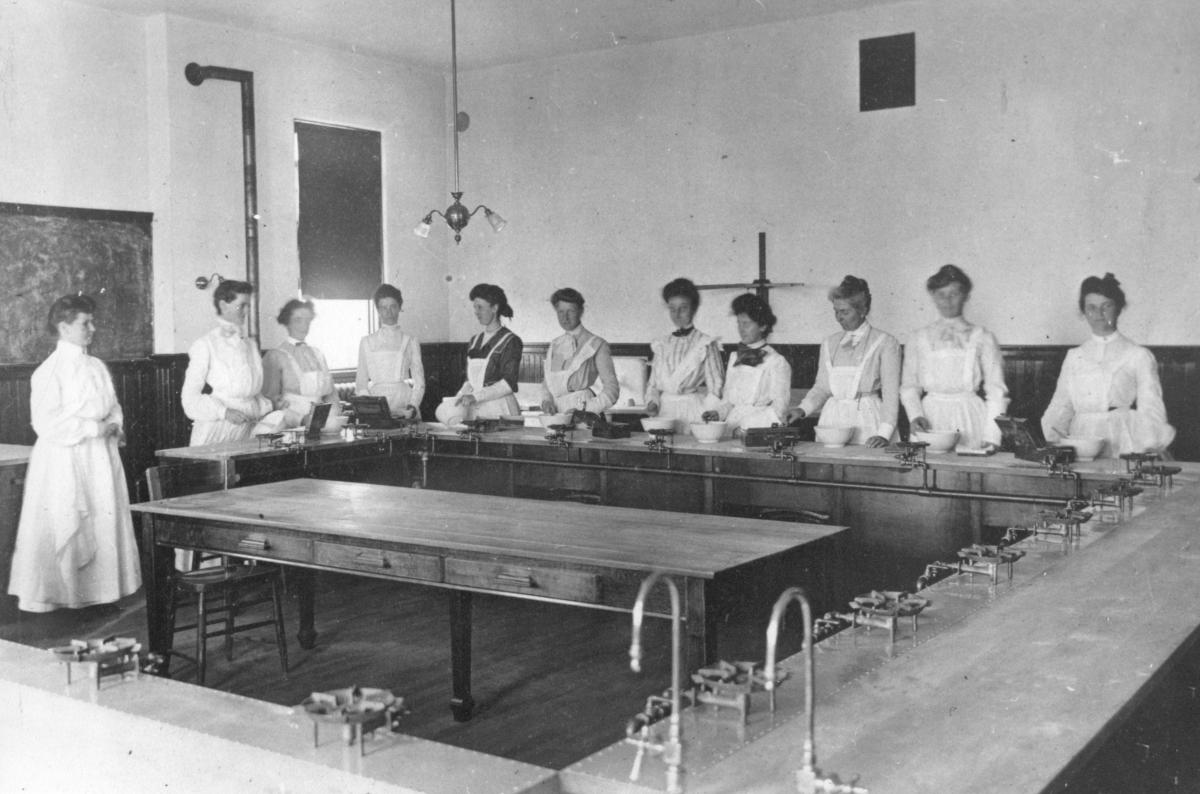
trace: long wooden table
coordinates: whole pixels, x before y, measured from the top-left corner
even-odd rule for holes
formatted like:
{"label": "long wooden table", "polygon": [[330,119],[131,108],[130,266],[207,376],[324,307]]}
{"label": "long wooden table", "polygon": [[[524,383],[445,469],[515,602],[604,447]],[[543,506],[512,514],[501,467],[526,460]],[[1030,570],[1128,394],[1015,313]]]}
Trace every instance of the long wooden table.
{"label": "long wooden table", "polygon": [[[593,608],[630,610],[642,578],[656,570],[677,578],[683,598],[688,658],[692,667],[715,660],[718,617],[736,608],[749,591],[766,592],[772,579],[781,585],[809,584],[819,591],[836,577],[837,538],[846,528],[517,499],[312,479],[298,479],[137,504],[132,507],[142,518],[143,572],[147,596],[150,650],[162,653],[171,646],[168,611],[174,547],[213,551],[319,570],[337,571],[449,588],[454,715],[462,721],[471,716],[471,595],[476,592],[555,601]],[[314,642],[311,582],[302,577],[300,644],[310,648]],[[665,589],[659,588],[646,603],[649,614],[669,615]]]}

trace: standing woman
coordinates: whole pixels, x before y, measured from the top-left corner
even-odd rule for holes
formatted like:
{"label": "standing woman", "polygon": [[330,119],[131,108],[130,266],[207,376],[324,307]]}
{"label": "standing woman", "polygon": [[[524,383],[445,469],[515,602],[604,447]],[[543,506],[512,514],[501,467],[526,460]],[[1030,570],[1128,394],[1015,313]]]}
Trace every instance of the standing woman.
{"label": "standing woman", "polygon": [[38,437],[31,453],[8,592],[18,597],[21,611],[42,612],[114,602],[136,591],[141,585],[138,551],[133,532],[125,475],[118,450],[123,431],[123,415],[106,365],[86,352],[94,333],[94,302],[86,296],[66,296],[54,301],[46,327],[59,338],[54,352],[33,372],[31,386],[31,418]]}
{"label": "standing woman", "polygon": [[[194,446],[245,439],[249,436],[256,422],[271,411],[271,402],[262,395],[263,375],[261,355],[254,341],[246,338],[244,328],[253,288],[247,281],[222,280],[214,290],[213,301],[218,317],[218,326],[193,343],[189,351],[189,360],[181,395],[184,412],[193,422],[190,445]],[[205,384],[210,387],[211,393],[203,394]]]}
{"label": "standing woman", "polygon": [[765,342],[778,320],[766,302],[754,294],[744,293],[732,301],[732,313],[736,316],[740,343],[736,352],[731,353],[724,382],[723,396],[717,409],[704,411],[701,418],[706,421],[719,419],[727,422],[726,433],[741,436],[748,428],[767,427],[783,422],[790,400],[791,368],[785,359]]}
{"label": "standing woman", "polygon": [[692,319],[700,304],[700,294],[693,282],[685,278],[677,278],[663,287],[662,296],[675,331],[651,343],[653,358],[651,372],[645,395],[646,413],[651,416],[661,416],[675,419],[675,433],[687,432],[689,424],[700,420],[704,410],[717,404],[721,398],[724,380],[718,340],[694,328]]}
{"label": "standing woman", "polygon": [[1155,358],[1149,350],[1129,340],[1117,331],[1118,319],[1126,304],[1125,295],[1117,279],[1109,272],[1102,279],[1091,275],[1081,283],[1078,306],[1091,330],[1092,338],[1067,353],[1053,397],[1041,420],[1044,434],[1052,444],[1066,437],[1096,437],[1106,439],[1103,455],[1116,456],[1126,453],[1165,450],[1175,437],[1175,429],[1168,423]]}
{"label": "standing woman", "polygon": [[[557,319],[564,333],[552,340],[545,360],[541,400],[542,410],[548,414],[577,410],[600,413],[615,404],[619,395],[619,384],[608,343],[582,326],[584,307],[584,296],[573,288],[560,288],[549,299],[555,310]],[[598,379],[599,391],[594,387]]]}
{"label": "standing woman", "polygon": [[849,275],[829,293],[836,320],[843,330],[828,337],[821,347],[816,382],[799,406],[789,415],[794,420],[820,410],[819,427],[856,427],[851,443],[883,448],[894,436],[899,407],[900,347],[893,336],[873,327],[867,320],[871,305],[871,294],[866,280]]}
{"label": "standing woman", "polygon": [[406,418],[419,418],[419,407],[424,396],[426,386],[419,342],[399,329],[398,321],[403,305],[402,291],[389,284],[382,284],[374,292],[372,298],[380,318],[380,327],[370,335],[363,337],[360,343],[356,379],[356,394],[386,397],[391,415]]}
{"label": "standing woman", "polygon": [[468,346],[466,380],[455,396],[444,400],[436,410],[438,420],[448,425],[477,418],[490,418],[519,415],[520,409],[515,394],[517,387],[523,344],[521,339],[502,323],[502,318],[512,318],[514,314],[503,289],[496,285],[481,283],[473,287],[469,294],[475,316],[483,330],[472,338]]}
{"label": "standing woman", "polygon": [[[999,447],[1002,433],[993,419],[1005,413],[1008,404],[1007,389],[1004,381],[1002,354],[994,336],[984,328],[973,325],[963,318],[963,309],[973,287],[970,278],[957,266],[948,263],[927,280],[927,289],[941,317],[930,325],[916,331],[904,357],[901,398],[914,430],[960,431],[958,445],[967,448]],[[977,395],[981,385],[986,395],[986,402]]]}
{"label": "standing woman", "polygon": [[314,306],[310,300],[291,299],[281,309],[276,319],[279,324],[287,328],[288,338],[275,349],[267,351],[263,358],[263,395],[272,402],[274,410],[282,412],[282,427],[296,427],[304,424],[317,403],[331,403],[330,418],[340,415],[340,404],[329,367],[321,351],[305,342],[315,315]]}

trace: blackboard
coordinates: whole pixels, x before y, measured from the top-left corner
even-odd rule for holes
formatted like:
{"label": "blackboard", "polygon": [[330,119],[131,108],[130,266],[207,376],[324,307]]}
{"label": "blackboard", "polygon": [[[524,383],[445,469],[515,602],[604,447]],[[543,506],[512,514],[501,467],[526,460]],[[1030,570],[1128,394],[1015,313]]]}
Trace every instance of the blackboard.
{"label": "blackboard", "polygon": [[144,357],[153,352],[152,254],[152,213],[146,213],[0,203],[0,363],[30,363],[42,361],[54,348],[55,338],[44,328],[50,305],[61,295],[84,293],[97,301],[96,332],[90,350],[93,355],[106,360]]}

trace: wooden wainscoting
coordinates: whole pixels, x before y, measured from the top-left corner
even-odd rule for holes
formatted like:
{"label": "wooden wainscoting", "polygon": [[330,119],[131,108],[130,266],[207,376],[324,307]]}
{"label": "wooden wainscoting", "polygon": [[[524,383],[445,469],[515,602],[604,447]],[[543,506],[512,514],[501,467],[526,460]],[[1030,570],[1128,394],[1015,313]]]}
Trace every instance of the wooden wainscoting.
{"label": "wooden wainscoting", "polygon": [[[185,353],[108,362],[125,416],[127,446],[122,450],[132,494],[140,473],[155,462],[155,450],[187,445],[191,426],[183,413],[179,398],[187,362]],[[1200,346],[1151,347],[1158,361],[1168,415],[1178,434],[1171,451],[1179,460],[1200,461]],[[1005,375],[1010,391],[1012,416],[1040,418],[1053,393],[1067,346],[1004,346]],[[32,444],[36,437],[29,422],[29,379],[36,365],[30,364],[0,364],[0,443]],[[422,405],[422,415],[431,420],[441,397],[454,394],[463,382],[466,366],[466,343],[434,343],[421,345],[428,387]],[[794,388],[810,387],[816,376],[819,345],[773,345],[792,365]],[[523,383],[540,381],[547,343],[525,344],[520,379]],[[612,345],[613,355],[651,357],[649,344],[620,343]],[[339,373],[339,383],[348,378],[352,383],[352,373]],[[725,345],[725,356],[737,346]]]}

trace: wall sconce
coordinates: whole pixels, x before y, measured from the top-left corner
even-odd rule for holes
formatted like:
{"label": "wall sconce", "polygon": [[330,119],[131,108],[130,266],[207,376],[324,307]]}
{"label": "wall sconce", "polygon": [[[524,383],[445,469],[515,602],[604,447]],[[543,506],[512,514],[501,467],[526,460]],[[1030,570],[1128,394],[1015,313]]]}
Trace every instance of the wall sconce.
{"label": "wall sconce", "polygon": [[202,275],[197,277],[194,282],[197,289],[202,290],[207,289],[210,284],[214,283],[218,284],[224,280],[225,280],[219,273],[214,273],[208,277]]}

